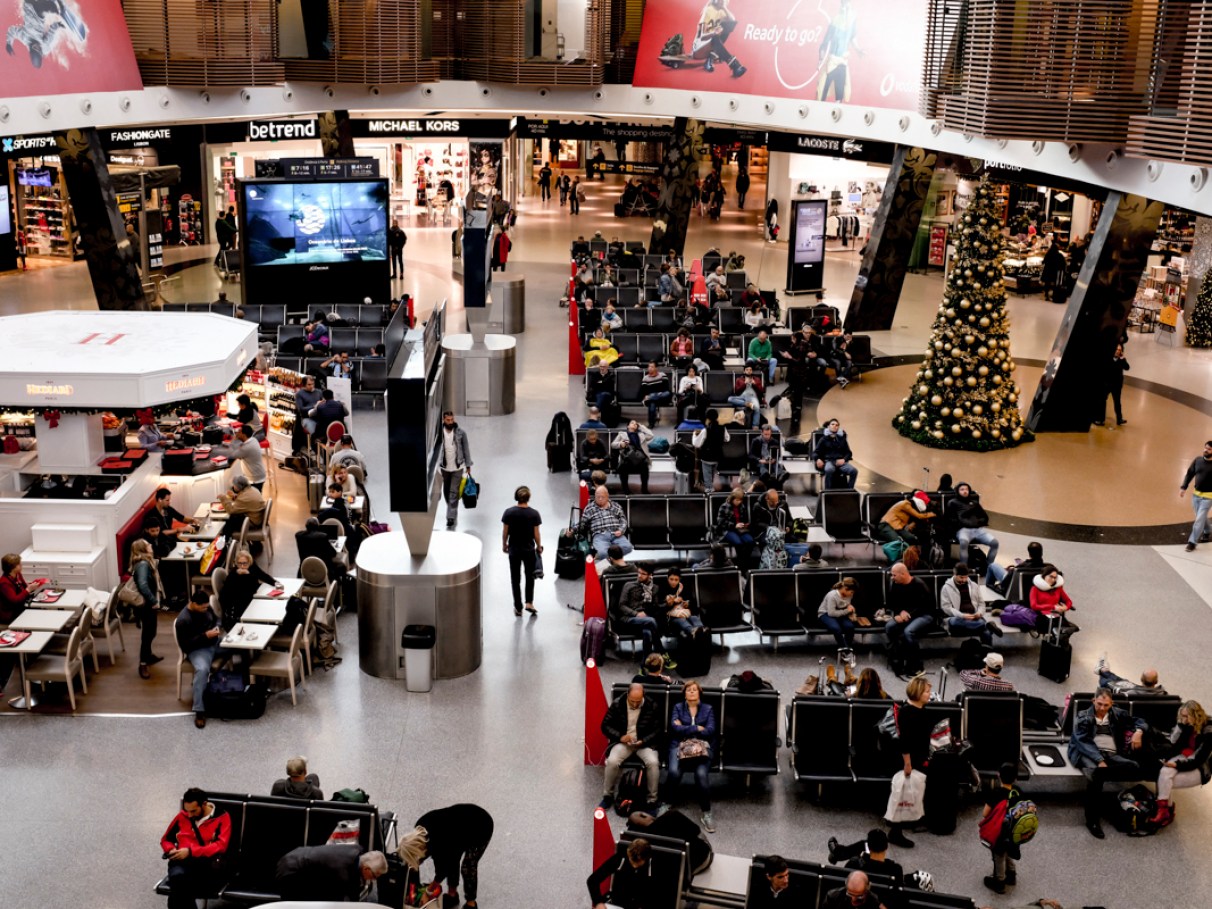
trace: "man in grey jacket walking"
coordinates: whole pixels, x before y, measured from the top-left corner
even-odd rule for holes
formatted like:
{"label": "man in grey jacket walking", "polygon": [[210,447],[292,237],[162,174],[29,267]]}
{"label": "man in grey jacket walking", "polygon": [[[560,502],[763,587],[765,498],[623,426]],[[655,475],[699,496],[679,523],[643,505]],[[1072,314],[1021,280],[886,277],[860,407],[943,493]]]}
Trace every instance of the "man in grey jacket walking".
{"label": "man in grey jacket walking", "polygon": [[443,480],[443,495],[447,505],[447,529],[455,529],[457,522],[461,480],[464,475],[469,475],[472,464],[466,433],[456,423],[452,412],[448,410],[443,413],[443,422],[439,432],[442,449],[439,464]]}

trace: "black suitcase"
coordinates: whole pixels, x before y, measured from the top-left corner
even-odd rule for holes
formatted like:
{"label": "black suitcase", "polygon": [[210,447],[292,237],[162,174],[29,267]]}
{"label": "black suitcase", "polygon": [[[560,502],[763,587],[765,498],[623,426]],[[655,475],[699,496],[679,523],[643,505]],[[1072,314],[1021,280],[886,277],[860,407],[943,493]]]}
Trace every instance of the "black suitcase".
{"label": "black suitcase", "polygon": [[555,564],[555,572],[558,577],[565,580],[574,580],[582,578],[585,573],[585,556],[577,545],[577,538],[561,535],[558,546]]}
{"label": "black suitcase", "polygon": [[225,430],[220,427],[205,427],[202,432],[202,443],[212,445],[219,445],[223,443],[225,438]]}
{"label": "black suitcase", "polygon": [[961,802],[960,787],[963,782],[971,777],[968,760],[960,754],[944,750],[933,753],[926,771],[927,782],[924,800],[924,820],[931,833],[937,835],[949,835],[955,831]]}
{"label": "black suitcase", "polygon": [[1157,808],[1157,799],[1148,787],[1142,784],[1138,784],[1114,794],[1104,794],[1104,813],[1118,831],[1137,837],[1153,835],[1160,829],[1155,825],[1148,822],[1155,815]]}
{"label": "black suitcase", "polygon": [[618,780],[615,808],[617,814],[622,817],[629,817],[632,812],[643,809],[647,803],[648,795],[644,768],[632,766],[624,768]]}
{"label": "black suitcase", "polygon": [[709,630],[705,628],[688,638],[684,637],[679,639],[676,655],[677,666],[676,671],[683,679],[702,678],[711,672],[712,642]]}
{"label": "black suitcase", "polygon": [[204,694],[204,704],[207,715],[213,718],[226,719],[255,719],[263,716],[266,706],[266,690],[263,683],[248,684],[240,673],[224,670],[211,672]]}
{"label": "black suitcase", "polygon": [[309,468],[307,484],[308,500],[310,509],[313,514],[321,510],[322,505],[326,492],[326,481],[324,473]]}
{"label": "black suitcase", "polygon": [[1054,627],[1041,642],[1038,670],[1038,674],[1055,682],[1062,683],[1068,679],[1071,670],[1072,648],[1064,628],[1064,616],[1063,612]]}

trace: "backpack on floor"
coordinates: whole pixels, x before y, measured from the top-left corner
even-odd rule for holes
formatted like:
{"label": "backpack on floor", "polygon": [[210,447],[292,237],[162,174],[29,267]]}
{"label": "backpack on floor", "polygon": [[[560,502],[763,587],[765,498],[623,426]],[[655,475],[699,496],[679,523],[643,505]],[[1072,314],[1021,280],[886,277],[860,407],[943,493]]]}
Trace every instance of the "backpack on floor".
{"label": "backpack on floor", "polygon": [[647,803],[647,787],[645,775],[645,770],[641,767],[627,767],[620,773],[615,804],[616,813],[621,817],[629,817],[634,811],[639,810]]}
{"label": "backpack on floor", "polygon": [[585,620],[580,643],[580,653],[582,665],[588,660],[592,658],[597,665],[601,664],[604,657],[606,637],[606,622],[603,618],[594,617]]}
{"label": "backpack on floor", "polygon": [[923,670],[923,664],[916,646],[911,645],[902,637],[897,639],[889,645],[889,661],[893,674],[902,677],[915,675]]}
{"label": "backpack on floor", "polygon": [[901,560],[905,552],[908,548],[908,544],[903,539],[898,538],[884,543],[880,547],[891,564]]}
{"label": "backpack on floor", "polygon": [[204,707],[207,714],[213,718],[226,719],[257,719],[264,714],[267,697],[265,683],[247,684],[241,673],[227,670],[219,670],[211,672],[204,694]]}
{"label": "backpack on floor", "polygon": [[1137,784],[1116,794],[1109,813],[1112,822],[1116,829],[1131,836],[1147,836],[1155,834],[1158,830],[1157,826],[1149,823],[1149,819],[1157,812],[1157,801],[1152,792],[1142,784]]}

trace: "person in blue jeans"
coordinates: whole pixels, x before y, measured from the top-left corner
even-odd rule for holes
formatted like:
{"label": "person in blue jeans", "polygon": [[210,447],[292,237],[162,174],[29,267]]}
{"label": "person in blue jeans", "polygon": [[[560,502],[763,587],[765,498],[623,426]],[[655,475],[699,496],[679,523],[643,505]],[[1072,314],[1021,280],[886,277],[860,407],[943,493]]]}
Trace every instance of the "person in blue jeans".
{"label": "person in blue jeans", "polygon": [[1180,487],[1180,498],[1184,496],[1189,486],[1194,486],[1192,501],[1194,521],[1185,549],[1188,552],[1194,551],[1198,543],[1203,542],[1207,533],[1209,511],[1212,506],[1212,440],[1205,442],[1202,456],[1195,458],[1187,470]]}
{"label": "person in blue jeans", "polygon": [[910,648],[917,649],[919,637],[923,635],[933,626],[934,598],[921,579],[913,577],[903,562],[896,562],[890,571],[891,580],[886,605],[893,618],[885,625],[885,633],[890,646],[902,638]]}
{"label": "person in blue jeans", "polygon": [[690,637],[704,629],[704,624],[699,614],[698,606],[690,600],[681,580],[681,572],[679,568],[673,567],[668,570],[661,592],[664,598],[664,610],[670,626],[677,629],[682,637]]}
{"label": "person in blue jeans", "polygon": [[719,507],[714,528],[714,534],[721,542],[733,546],[737,556],[737,564],[747,570],[751,566],[755,542],[750,529],[751,525],[750,511],[743,488],[736,486],[729,494],[728,499]]}
{"label": "person in blue jeans", "polygon": [[[684,686],[684,701],[674,705],[670,725],[671,739],[667,763],[665,802],[672,802],[673,791],[679,786],[684,773],[687,769],[693,773],[700,805],[702,824],[707,833],[715,833],[715,828],[711,812],[709,773],[713,757],[716,721],[712,707],[701,702],[702,691],[698,682],[691,680]],[[679,750],[682,743],[692,739],[705,743],[708,752],[703,756],[686,758],[679,757]]]}
{"label": "person in blue jeans", "polygon": [[761,376],[755,373],[753,365],[747,363],[742,374],[734,381],[734,394],[727,399],[728,403],[734,407],[748,411],[748,421],[752,428],[756,428],[761,424],[764,390]]}
{"label": "person in blue jeans", "polygon": [[825,595],[818,609],[818,621],[832,633],[839,648],[853,649],[855,629],[856,610],[853,604],[853,597],[858,587],[857,581],[851,577],[844,577]]}
{"label": "person in blue jeans", "polygon": [[658,593],[652,577],[651,566],[646,563],[642,563],[637,566],[636,580],[626,583],[623,589],[617,605],[614,609],[616,623],[622,626],[628,626],[639,631],[642,636],[641,663],[653,650],[655,641],[659,640],[660,627],[655,615],[659,607],[657,600]]}
{"label": "person in blue jeans", "polygon": [[980,544],[988,547],[986,572],[984,582],[988,587],[998,583],[1005,577],[1005,569],[996,563],[1000,542],[988,529],[989,517],[981,505],[979,496],[966,481],[955,485],[956,496],[947,503],[946,516],[950,525],[956,527],[956,534],[961,560],[966,559],[971,545]]}
{"label": "person in blue jeans", "polygon": [[660,371],[655,362],[650,362],[641,381],[641,388],[642,400],[647,409],[650,429],[654,427],[658,420],[658,411],[659,407],[671,401],[672,397],[671,381],[669,375]]}
{"label": "person in blue jeans", "polygon": [[218,643],[225,633],[216,614],[210,607],[210,597],[203,589],[197,589],[191,595],[189,602],[174,622],[174,632],[178,646],[193,667],[193,710],[195,714],[195,724],[199,729],[206,726],[204,695],[214,661],[221,657],[226,657],[228,653],[220,649]]}

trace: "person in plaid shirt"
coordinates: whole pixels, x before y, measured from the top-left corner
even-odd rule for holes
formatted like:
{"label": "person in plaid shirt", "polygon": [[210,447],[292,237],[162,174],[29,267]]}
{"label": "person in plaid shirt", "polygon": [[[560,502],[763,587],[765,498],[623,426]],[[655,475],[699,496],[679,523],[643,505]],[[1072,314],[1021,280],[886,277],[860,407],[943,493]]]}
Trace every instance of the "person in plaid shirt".
{"label": "person in plaid shirt", "polygon": [[608,548],[612,545],[620,546],[623,556],[633,551],[632,545],[625,535],[627,528],[626,518],[620,506],[611,502],[607,489],[600,485],[595,492],[594,501],[586,507],[582,516],[580,527],[583,532],[588,532],[597,560],[606,558]]}
{"label": "person in plaid shirt", "polygon": [[1000,673],[1004,665],[1003,656],[997,653],[988,653],[984,659],[985,669],[962,670],[959,674],[967,691],[1015,692],[1014,684],[1001,678]]}

